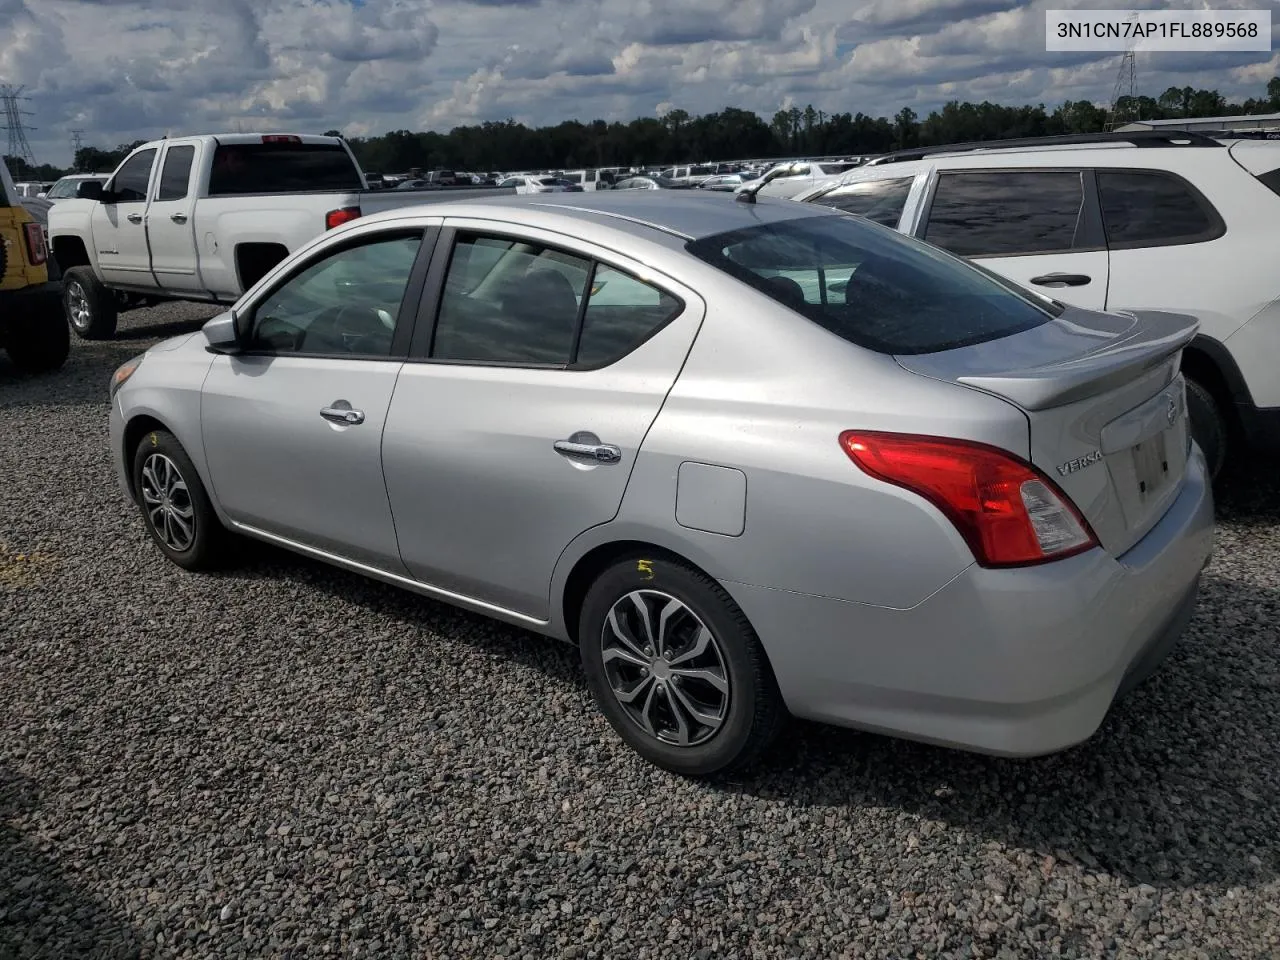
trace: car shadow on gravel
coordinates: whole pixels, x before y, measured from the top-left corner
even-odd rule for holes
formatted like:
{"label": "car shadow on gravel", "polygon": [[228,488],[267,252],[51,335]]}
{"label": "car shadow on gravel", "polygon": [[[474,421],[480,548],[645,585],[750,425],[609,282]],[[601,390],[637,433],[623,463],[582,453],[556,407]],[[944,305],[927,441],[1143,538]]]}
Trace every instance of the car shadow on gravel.
{"label": "car shadow on gravel", "polygon": [[18,960],[28,958],[100,958],[104,960],[131,960],[149,955],[138,931],[126,920],[79,887],[49,855],[39,849],[33,839],[11,824],[39,808],[40,798],[34,783],[0,764],[0,960]]}

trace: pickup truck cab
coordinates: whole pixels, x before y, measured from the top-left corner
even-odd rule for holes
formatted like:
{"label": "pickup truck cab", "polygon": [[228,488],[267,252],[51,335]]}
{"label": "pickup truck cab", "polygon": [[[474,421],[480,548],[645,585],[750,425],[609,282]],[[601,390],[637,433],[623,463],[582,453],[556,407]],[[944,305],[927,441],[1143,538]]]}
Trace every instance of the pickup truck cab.
{"label": "pickup truck cab", "polygon": [[26,373],[46,372],[61,367],[68,355],[70,338],[60,304],[60,283],[50,275],[44,226],[23,204],[30,201],[22,199],[2,159],[0,159],[0,342],[15,367]]}
{"label": "pickup truck cab", "polygon": [[291,134],[232,134],[172,138],[144,144],[130,153],[104,184],[81,184],[78,199],[61,200],[49,211],[49,234],[53,253],[65,276],[65,307],[72,330],[85,339],[111,338],[121,309],[175,299],[231,304],[288,255],[327,230],[366,214],[425,201],[411,192],[370,191],[356,159],[342,138]]}

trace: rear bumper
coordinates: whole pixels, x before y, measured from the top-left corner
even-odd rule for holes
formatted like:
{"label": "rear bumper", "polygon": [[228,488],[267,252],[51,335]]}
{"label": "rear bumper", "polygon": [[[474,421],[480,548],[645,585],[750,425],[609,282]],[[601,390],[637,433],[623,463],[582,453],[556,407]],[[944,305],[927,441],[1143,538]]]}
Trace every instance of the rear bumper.
{"label": "rear bumper", "polygon": [[1195,447],[1182,492],[1155,528],[1118,560],[1099,550],[1044,566],[1009,570],[970,567],[926,600],[909,609],[890,609],[735,583],[725,584],[755,626],[767,651],[788,707],[796,716],[992,754],[1022,756],[1051,753],[1088,739],[1097,729],[1119,691],[1149,673],[1180,637],[1194,610],[1200,574],[1213,549],[1213,502],[1202,455]]}
{"label": "rear bumper", "polygon": [[8,318],[26,318],[41,310],[50,311],[61,318],[63,309],[61,304],[62,286],[60,282],[47,282],[13,290],[0,291],[0,326]]}

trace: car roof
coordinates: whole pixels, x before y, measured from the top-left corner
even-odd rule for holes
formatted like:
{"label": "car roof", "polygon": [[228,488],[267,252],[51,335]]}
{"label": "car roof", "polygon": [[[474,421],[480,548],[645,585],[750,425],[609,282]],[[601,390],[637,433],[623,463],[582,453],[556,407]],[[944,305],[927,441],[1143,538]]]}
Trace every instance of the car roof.
{"label": "car roof", "polygon": [[588,193],[541,194],[534,196],[512,196],[439,202],[416,208],[400,208],[376,216],[388,219],[401,218],[410,212],[432,216],[492,216],[495,207],[508,209],[514,222],[532,223],[538,219],[534,211],[608,227],[621,232],[642,236],[657,231],[691,240],[758,225],[813,216],[840,215],[830,208],[762,197],[753,204],[738,202],[732,194],[697,191],[599,191]]}

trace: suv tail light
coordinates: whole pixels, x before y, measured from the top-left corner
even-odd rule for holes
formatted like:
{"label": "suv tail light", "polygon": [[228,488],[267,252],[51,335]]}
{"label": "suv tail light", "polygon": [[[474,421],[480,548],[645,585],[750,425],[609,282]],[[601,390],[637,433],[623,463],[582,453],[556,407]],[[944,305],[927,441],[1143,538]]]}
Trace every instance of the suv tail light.
{"label": "suv tail light", "polygon": [[332,210],[326,213],[325,222],[326,230],[333,229],[341,225],[361,217],[362,211],[360,207],[356,206]]}
{"label": "suv tail light", "polygon": [[911,491],[927,499],[947,516],[967,543],[979,564],[986,567],[1026,566],[1066,558],[1097,546],[1097,539],[1077,509],[1046,475],[1008,452],[984,444],[947,438],[848,430],[840,435],[840,444],[850,459],[868,475]]}
{"label": "suv tail light", "polygon": [[48,256],[47,240],[44,226],[37,222],[28,222],[24,224],[24,229],[29,265],[34,266],[39,266],[47,262]]}

